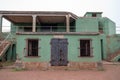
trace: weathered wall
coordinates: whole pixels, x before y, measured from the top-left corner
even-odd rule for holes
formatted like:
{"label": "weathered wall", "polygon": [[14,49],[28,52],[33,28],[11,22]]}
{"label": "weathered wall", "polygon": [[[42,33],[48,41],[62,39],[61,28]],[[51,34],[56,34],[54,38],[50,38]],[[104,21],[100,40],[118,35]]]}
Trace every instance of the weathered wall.
{"label": "weathered wall", "polygon": [[118,40],[120,40],[119,36],[115,35],[113,36],[107,36],[107,49],[108,47],[107,53],[110,54],[116,52],[119,48],[120,50],[120,41]]}
{"label": "weathered wall", "polygon": [[[107,36],[103,34],[100,35],[101,40],[103,40],[103,56],[105,60],[109,54],[113,54],[114,53],[118,50],[120,49],[120,36],[117,35]],[[101,46],[101,48],[102,48],[102,47]]]}
{"label": "weathered wall", "polygon": [[[51,47],[50,43],[51,39],[55,36],[51,35],[17,35],[17,49],[16,51],[18,52],[16,52],[20,59],[21,58],[23,61],[28,62],[49,62],[50,60],[51,51]],[[101,61],[101,55],[100,44],[100,40],[99,36],[89,36],[91,35],[87,36],[73,35],[63,35],[65,36],[63,37],[68,39],[68,61],[77,62],[97,62]],[[41,40],[39,42],[39,48],[40,46],[39,52],[39,56],[41,57],[25,57],[24,49],[26,45],[26,40],[27,38],[32,39],[37,39]],[[79,52],[78,46],[79,48],[79,39],[92,39],[93,55],[93,57],[79,57],[80,53]]]}
{"label": "weathered wall", "polygon": [[[85,17],[79,18],[74,22],[76,22],[75,25],[70,24],[73,26],[76,26],[73,30],[71,29],[71,31],[82,32],[99,32],[99,27],[103,27],[103,31],[104,33],[99,36],[82,35],[64,35],[64,38],[67,38],[69,43],[68,52],[69,53],[68,56],[69,61],[82,62],[87,61],[91,62],[96,61],[100,61],[101,59],[101,53],[103,53],[103,58],[106,59],[108,54],[114,53],[114,52],[120,48],[120,41],[119,43],[118,39],[120,36],[116,36],[115,34],[116,32],[115,27],[115,23],[106,17],[102,18],[101,15],[97,15],[99,16],[95,18],[91,18]],[[52,37],[53,39],[53,35],[17,35],[17,53],[23,60],[27,62],[28,61],[32,62],[37,61],[50,61],[50,41]],[[40,39],[40,40],[39,44],[41,48],[40,49],[40,53],[39,53],[41,57],[36,58],[32,59],[27,57],[23,57],[23,51],[25,47],[26,40],[25,39],[27,38],[35,38]],[[79,48],[79,42],[78,40],[82,38],[89,38],[93,39],[92,43],[94,44],[92,45],[94,49],[93,48],[93,53],[95,57],[87,58],[78,57],[79,55],[79,51],[78,46]],[[30,24],[25,24],[13,25],[13,23],[11,29],[13,30],[10,32],[14,33],[18,30],[17,26],[26,26],[30,25],[33,26]],[[59,27],[58,30],[59,32],[66,31],[65,28],[63,28]],[[101,39],[103,42],[103,46],[102,50],[104,51],[101,51]],[[66,25],[60,24],[57,25],[60,26],[64,26]],[[23,31],[23,28],[20,28],[19,31]],[[91,16],[93,14],[88,14],[88,16]],[[36,31],[40,31],[39,27],[38,30]],[[75,29],[76,27],[76,30],[74,30]],[[20,44],[22,43],[23,45]],[[37,26],[39,26],[38,24]],[[46,55],[48,56],[45,56]]]}
{"label": "weathered wall", "polygon": [[116,34],[116,26],[114,22],[109,19],[105,17],[103,18],[98,18],[99,23],[100,27],[103,27],[103,30],[105,35],[110,35],[108,36]]}

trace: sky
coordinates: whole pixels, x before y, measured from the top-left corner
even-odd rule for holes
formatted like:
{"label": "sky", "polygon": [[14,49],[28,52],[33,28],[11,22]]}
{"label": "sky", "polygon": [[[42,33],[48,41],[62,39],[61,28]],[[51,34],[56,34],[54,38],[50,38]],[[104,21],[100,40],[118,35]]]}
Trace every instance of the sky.
{"label": "sky", "polygon": [[[71,12],[77,15],[78,16],[82,17],[86,12],[103,12],[102,16],[104,17],[108,17],[109,18],[116,23],[116,26],[120,27],[120,0],[0,0],[0,10],[4,10],[17,11],[66,11]],[[3,25],[7,25],[5,21]]]}

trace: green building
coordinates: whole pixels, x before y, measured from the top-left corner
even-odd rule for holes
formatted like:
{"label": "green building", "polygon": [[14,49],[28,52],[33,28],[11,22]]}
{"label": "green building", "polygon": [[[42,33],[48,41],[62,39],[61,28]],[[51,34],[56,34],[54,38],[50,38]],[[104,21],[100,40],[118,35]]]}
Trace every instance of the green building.
{"label": "green building", "polygon": [[[116,35],[116,27],[115,23],[108,18],[104,17],[102,17],[102,12],[87,12],[83,17],[79,17],[76,15],[70,12],[57,12],[27,11],[0,11],[0,23],[1,41],[1,45],[4,43],[6,47],[2,48],[1,51],[0,56],[1,60],[17,60],[21,61],[23,66],[26,68],[33,68],[46,69],[57,66],[63,67],[64,66],[68,68],[93,68],[97,67],[98,63],[99,63],[103,60],[114,61],[119,61],[120,59],[120,54],[119,56],[120,50],[120,35]],[[11,23],[11,31],[8,35],[7,37],[5,33],[2,33],[2,22],[2,18],[4,18],[10,21]]]}

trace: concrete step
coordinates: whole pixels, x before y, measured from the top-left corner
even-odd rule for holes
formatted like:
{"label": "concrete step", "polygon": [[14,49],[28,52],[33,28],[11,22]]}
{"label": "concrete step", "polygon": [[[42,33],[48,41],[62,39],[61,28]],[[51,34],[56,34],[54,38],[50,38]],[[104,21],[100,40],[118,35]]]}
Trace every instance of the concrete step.
{"label": "concrete step", "polygon": [[103,61],[101,62],[105,65],[120,65],[120,62],[113,62]]}

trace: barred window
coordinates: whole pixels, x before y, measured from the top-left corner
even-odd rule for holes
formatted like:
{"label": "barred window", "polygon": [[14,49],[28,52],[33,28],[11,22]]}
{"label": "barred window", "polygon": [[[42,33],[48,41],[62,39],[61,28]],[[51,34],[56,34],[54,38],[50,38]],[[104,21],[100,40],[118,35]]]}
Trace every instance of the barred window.
{"label": "barred window", "polygon": [[90,39],[86,40],[82,40],[84,39],[80,40],[80,56],[83,57],[87,57],[92,56],[91,53],[92,55],[91,50],[92,52],[91,48],[92,50],[91,45],[91,40]]}

